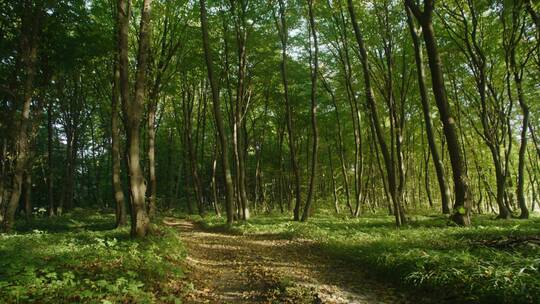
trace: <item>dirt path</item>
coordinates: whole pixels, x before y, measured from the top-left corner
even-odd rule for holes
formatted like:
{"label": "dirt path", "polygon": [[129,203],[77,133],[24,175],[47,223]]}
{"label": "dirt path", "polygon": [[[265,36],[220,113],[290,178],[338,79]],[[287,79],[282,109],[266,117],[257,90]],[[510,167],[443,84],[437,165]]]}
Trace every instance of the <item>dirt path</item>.
{"label": "dirt path", "polygon": [[401,294],[389,286],[369,279],[357,270],[352,270],[345,265],[337,263],[330,263],[331,259],[319,251],[313,242],[306,240],[287,240],[275,235],[234,235],[206,231],[185,220],[165,219],[166,224],[175,226],[180,230],[179,234],[188,251],[187,264],[189,280],[193,286],[184,299],[186,303],[407,303],[405,295]]}

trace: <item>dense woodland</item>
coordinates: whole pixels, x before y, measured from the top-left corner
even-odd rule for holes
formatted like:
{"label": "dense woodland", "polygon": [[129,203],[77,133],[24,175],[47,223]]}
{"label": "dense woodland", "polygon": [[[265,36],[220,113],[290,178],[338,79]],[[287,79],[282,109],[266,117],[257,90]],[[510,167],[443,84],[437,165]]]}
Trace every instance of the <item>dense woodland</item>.
{"label": "dense woodland", "polygon": [[494,222],[533,218],[540,205],[540,6],[535,0],[375,0],[369,1],[347,0],[197,0],[0,0],[0,206],[3,232],[11,233],[21,223],[49,217],[51,221],[80,208],[114,213],[116,226],[130,225],[131,237],[140,238],[154,234],[161,213],[173,210],[225,222],[228,227],[265,215],[278,214],[305,223],[320,214],[334,214],[345,221],[363,217],[391,215],[396,227],[407,227],[417,214],[445,215],[447,225],[470,226],[486,213]]}
{"label": "dense woodland", "polygon": [[333,206],[335,211],[356,216],[382,208],[395,216],[397,226],[407,223],[407,211],[420,208],[438,209],[463,226],[477,213],[493,213],[503,220],[515,216],[527,218],[538,200],[540,143],[538,138],[540,85],[539,11],[531,1],[403,1],[320,1],[316,3],[296,1],[216,1],[195,3],[185,1],[2,1],[2,48],[1,199],[4,229],[9,232],[19,209],[29,217],[34,207],[46,208],[50,217],[76,207],[116,207],[118,226],[127,223],[126,210],[130,210],[134,235],[144,236],[157,209],[184,208],[190,213],[224,213],[228,222],[249,219],[250,213],[291,212],[295,220],[306,220],[319,208]]}

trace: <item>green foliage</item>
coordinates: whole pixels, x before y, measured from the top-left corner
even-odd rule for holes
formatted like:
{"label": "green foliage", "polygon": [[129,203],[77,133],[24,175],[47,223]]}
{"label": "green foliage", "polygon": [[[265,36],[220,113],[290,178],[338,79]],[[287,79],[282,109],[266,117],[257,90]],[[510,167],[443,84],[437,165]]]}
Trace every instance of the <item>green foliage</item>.
{"label": "green foliage", "polygon": [[[438,295],[444,300],[461,302],[468,301],[487,303],[537,303],[540,299],[540,246],[535,242],[527,242],[528,238],[534,240],[540,233],[540,218],[534,218],[528,221],[513,220],[507,221],[495,221],[482,216],[475,217],[474,227],[468,228],[449,226],[450,222],[444,217],[417,216],[409,225],[398,230],[394,227],[392,216],[379,216],[356,219],[346,219],[327,216],[315,218],[308,223],[297,223],[283,217],[254,218],[250,223],[238,224],[232,228],[235,232],[248,233],[276,233],[288,238],[306,238],[318,241],[321,249],[334,259],[346,262],[353,267],[368,271],[382,279],[393,281],[406,288]],[[218,219],[210,218],[206,225],[212,228],[219,227]]]}
{"label": "green foliage", "polygon": [[78,210],[66,216],[49,219],[39,219],[31,226],[40,228],[32,230],[26,226],[17,227],[21,233],[12,235],[0,235],[0,302],[5,303],[35,302],[46,303],[115,303],[134,302],[139,303],[170,302],[174,303],[181,291],[181,287],[173,283],[184,276],[180,263],[185,255],[185,251],[175,231],[170,228],[162,227],[157,228],[156,235],[143,240],[129,240],[129,228],[114,229],[114,217],[94,212]]}

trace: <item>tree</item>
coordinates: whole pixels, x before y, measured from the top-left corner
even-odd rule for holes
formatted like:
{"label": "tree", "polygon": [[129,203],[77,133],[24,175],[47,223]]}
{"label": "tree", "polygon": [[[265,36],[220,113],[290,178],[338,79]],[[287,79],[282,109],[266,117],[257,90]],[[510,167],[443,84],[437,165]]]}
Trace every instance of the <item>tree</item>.
{"label": "tree", "polygon": [[118,25],[119,29],[118,42],[120,81],[120,93],[126,133],[127,149],[126,153],[128,168],[131,214],[131,235],[134,237],[143,237],[147,235],[150,229],[150,221],[147,213],[145,197],[146,185],[140,162],[140,129],[145,99],[146,81],[146,75],[150,29],[150,18],[151,4],[152,0],[144,0],[141,13],[137,59],[137,68],[135,78],[134,98],[131,97],[130,88],[128,58],[128,48],[129,22],[131,7],[131,1],[127,0],[118,0]]}
{"label": "tree", "polygon": [[295,195],[294,216],[294,220],[300,220],[301,196],[300,184],[301,184],[299,168],[296,152],[296,141],[292,115],[292,110],[289,93],[289,85],[287,69],[287,64],[288,30],[286,18],[286,6],[283,0],[279,0],[279,23],[276,19],[276,27],[277,27],[281,44],[281,57],[280,70],[283,88],[283,97],[285,102],[286,114],[286,121],[288,138],[290,162],[294,177],[294,191]]}
{"label": "tree", "polygon": [[22,190],[23,178],[28,167],[29,153],[30,155],[29,147],[31,140],[31,105],[34,94],[34,82],[36,74],[36,63],[38,58],[39,36],[43,19],[43,3],[40,1],[35,2],[25,1],[22,5],[23,12],[21,24],[20,51],[20,60],[22,67],[20,100],[16,102],[21,104],[20,113],[13,114],[13,122],[17,125],[13,129],[12,140],[15,146],[13,153],[14,156],[11,180],[11,191],[7,205],[3,225],[4,230],[7,232],[11,231],[15,222],[15,213],[18,206]]}
{"label": "tree", "polygon": [[396,221],[396,225],[399,227],[406,222],[406,220],[400,198],[397,192],[397,186],[393,158],[391,158],[386,141],[382,133],[380,121],[377,111],[377,107],[371,83],[371,72],[367,52],[361,30],[356,18],[356,13],[353,5],[352,0],[348,0],[348,8],[351,21],[354,30],[356,41],[357,41],[364,79],[364,89],[371,118],[371,122],[378,142],[380,147],[386,169],[387,178],[391,196],[394,207],[394,213]]}
{"label": "tree", "polygon": [[[317,122],[317,82],[319,75],[318,71],[319,67],[318,58],[319,54],[317,33],[313,9],[313,0],[308,0],[308,9],[310,29],[310,45],[309,49],[310,59],[311,81],[311,120],[313,141],[310,170],[310,179],[306,203],[302,216],[301,221],[307,221],[310,215],[310,210],[312,202],[314,199],[314,189],[316,181],[318,156],[318,152],[319,138]],[[313,51],[311,45],[313,45]]]}
{"label": "tree", "polygon": [[227,221],[227,225],[232,225],[233,219],[233,193],[234,193],[231,173],[229,163],[227,138],[224,129],[220,106],[220,100],[218,84],[214,72],[212,54],[210,46],[206,5],[206,0],[200,0],[200,16],[202,36],[204,52],[208,76],[212,93],[213,110],[216,128],[218,132],[219,141],[221,150],[221,163],[223,178],[225,182],[226,207]]}
{"label": "tree", "polygon": [[115,202],[116,218],[116,225],[119,227],[127,224],[125,198],[121,180],[121,164],[120,141],[119,108],[119,88],[120,74],[118,60],[118,56],[116,56],[113,71],[113,78],[111,112],[111,150],[112,172],[113,197]]}
{"label": "tree", "polygon": [[433,18],[434,0],[424,0],[423,12],[418,5],[411,0],[405,0],[405,4],[409,7],[411,11],[422,27],[424,40],[427,51],[432,83],[433,92],[443,127],[443,131],[447,142],[447,147],[451,162],[455,195],[455,199],[452,218],[458,225],[469,226],[470,224],[471,199],[470,195],[469,182],[466,172],[462,154],[461,144],[458,138],[455,119],[452,115],[446,93],[442,69],[442,63],[439,55],[437,42],[435,38],[433,23]]}
{"label": "tree", "polygon": [[420,43],[419,34],[420,29],[416,26],[409,8],[406,6],[407,20],[413,43],[417,73],[417,79],[422,107],[426,133],[429,147],[432,157],[434,166],[436,171],[439,188],[441,195],[442,211],[444,215],[450,213],[449,204],[450,206],[450,191],[447,183],[443,164],[439,155],[435,141],[435,137],[431,118],[430,105],[425,80],[425,73],[424,68],[422,47]]}

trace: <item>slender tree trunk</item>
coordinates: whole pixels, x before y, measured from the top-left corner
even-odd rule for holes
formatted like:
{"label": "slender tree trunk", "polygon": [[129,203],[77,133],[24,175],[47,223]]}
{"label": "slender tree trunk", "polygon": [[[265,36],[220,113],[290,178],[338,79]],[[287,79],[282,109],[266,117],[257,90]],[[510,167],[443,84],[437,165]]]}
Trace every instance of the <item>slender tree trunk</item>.
{"label": "slender tree trunk", "polygon": [[[341,171],[343,179],[345,190],[346,199],[346,203],[352,216],[355,213],[352,208],[350,201],[349,183],[348,176],[346,169],[345,152],[343,141],[341,121],[340,119],[339,110],[336,98],[334,93],[327,82],[324,77],[320,77],[324,86],[331,96],[331,99],[334,106],[337,126],[339,154],[341,167]],[[359,208],[359,204],[357,204],[357,208]]]}
{"label": "slender tree trunk", "polygon": [[536,152],[537,156],[540,157],[540,141],[536,136],[536,130],[535,130],[529,120],[529,130],[531,134],[531,138],[533,142]]}
{"label": "slender tree trunk", "polygon": [[184,130],[183,137],[183,151],[182,164],[183,162],[182,169],[182,175],[184,180],[183,187],[185,193],[186,205],[187,211],[189,215],[194,214],[194,209],[189,185],[192,184],[193,186],[193,180],[192,182],[193,177],[190,171],[190,167],[188,166],[189,156],[187,144],[187,140],[186,138],[187,134]]}
{"label": "slender tree trunk", "polygon": [[295,201],[293,214],[296,221],[300,220],[301,197],[299,164],[296,153],[296,139],[293,126],[291,102],[289,96],[287,61],[288,28],[286,21],[286,6],[283,0],[279,0],[279,8],[280,20],[278,29],[280,34],[282,61],[281,59],[280,69],[283,86],[286,109],[286,114],[288,139],[289,145],[290,161],[294,177],[294,187]]}
{"label": "slender tree trunk", "polygon": [[216,145],[214,149],[214,154],[212,164],[212,178],[211,176],[212,186],[213,202],[214,210],[217,216],[221,216],[219,205],[218,192],[216,176],[217,166],[218,151],[218,147]]}
{"label": "slender tree trunk", "polygon": [[172,129],[168,128],[167,158],[166,178],[165,179],[167,182],[167,187],[166,208],[170,210],[175,186],[174,179],[174,174],[172,174],[173,164],[173,147],[176,147],[174,139],[174,134]]}
{"label": "slender tree trunk", "polygon": [[[532,193],[531,209],[531,213],[535,211],[535,205],[538,201],[536,200],[538,199],[537,192],[539,188],[538,177],[538,166],[536,165],[532,165],[527,168],[529,179],[529,181]],[[537,165],[538,164],[538,158],[534,160],[530,152],[527,152],[530,165],[531,164],[535,164],[535,160]]]}
{"label": "slender tree trunk", "polygon": [[78,149],[78,143],[79,131],[77,130],[78,122],[78,118],[75,123],[70,123],[67,133],[68,133],[67,137],[68,141],[66,149],[66,171],[64,187],[63,204],[61,204],[59,213],[61,214],[63,211],[72,209],[74,205],[74,189],[75,185],[74,181]]}
{"label": "slender tree trunk", "polygon": [[530,113],[528,105],[526,104],[524,95],[522,87],[521,77],[518,72],[514,72],[514,79],[516,86],[518,95],[518,99],[523,115],[522,121],[521,140],[519,152],[518,169],[517,195],[518,203],[521,212],[519,217],[522,219],[527,219],[529,216],[529,211],[525,199],[524,180],[525,182],[525,166],[526,158],[525,154],[527,149],[528,135],[528,131],[529,119]]}
{"label": "slender tree trunk", "polygon": [[112,175],[113,197],[115,204],[116,226],[119,227],[126,225],[127,221],[126,214],[126,209],[124,192],[122,188],[121,175],[120,140],[120,128],[118,112],[119,110],[119,87],[120,73],[116,57],[113,72],[113,86],[111,112],[111,135]]}
{"label": "slender tree trunk", "polygon": [[150,104],[148,108],[147,129],[147,135],[148,145],[147,149],[148,165],[149,191],[148,189],[148,215],[150,219],[154,218],[157,208],[156,204],[157,188],[156,165],[155,154],[156,124],[157,96],[149,99]]}
{"label": "slender tree trunk", "polygon": [[[339,14],[335,13],[334,16],[335,23],[339,26],[339,38],[341,42],[342,48],[339,52],[339,58],[342,64],[344,77],[346,88],[346,94],[349,105],[353,127],[355,143],[354,179],[355,201],[355,207],[354,212],[349,199],[347,199],[347,204],[353,216],[358,217],[360,212],[360,205],[363,200],[362,196],[363,192],[362,184],[363,174],[363,154],[362,156],[363,143],[361,129],[361,114],[357,94],[353,87],[352,80],[352,71],[353,71],[349,54],[349,47],[348,36],[346,26],[345,16],[340,0],[337,4],[339,9]],[[347,198],[350,192],[346,189]],[[344,163],[342,163],[342,171],[344,168]],[[338,114],[336,109],[336,118]],[[331,7],[331,3],[329,3],[329,7]]]}
{"label": "slender tree trunk", "polygon": [[[425,75],[423,61],[422,49],[419,38],[418,32],[411,15],[410,9],[406,6],[407,14],[407,18],[415,52],[415,59],[417,70],[417,78],[421,100],[428,143],[433,160],[433,164],[436,172],[441,197],[442,209],[443,214],[450,214],[449,204],[450,206],[450,191],[447,183],[443,164],[440,158],[435,139],[431,117],[429,101],[425,81]],[[426,166],[426,172],[429,170]]]}
{"label": "slender tree trunk", "polygon": [[461,144],[458,139],[456,127],[456,122],[450,110],[450,106],[446,95],[442,69],[442,63],[440,58],[432,20],[433,4],[433,0],[424,0],[424,12],[421,12],[417,5],[411,0],[405,0],[406,5],[411,9],[411,11],[419,21],[424,33],[423,37],[426,46],[431,74],[433,92],[443,126],[443,130],[447,143],[447,148],[449,153],[453,176],[455,196],[455,200],[452,217],[453,221],[460,225],[468,226],[472,223],[470,221],[471,201],[469,186],[469,181],[467,176],[463,159]]}
{"label": "slender tree trunk", "polygon": [[381,129],[377,111],[376,104],[371,83],[371,79],[369,63],[367,52],[362,35],[356,17],[352,0],[348,0],[348,7],[350,16],[359,50],[364,78],[364,86],[368,107],[370,111],[375,135],[379,143],[386,169],[390,194],[394,207],[394,213],[396,221],[396,225],[399,227],[406,222],[397,194],[396,176],[395,175],[394,165]]}
{"label": "slender tree trunk", "polygon": [[279,128],[278,135],[278,152],[279,165],[278,180],[277,184],[278,186],[278,203],[280,208],[280,212],[283,213],[284,212],[283,201],[283,195],[284,189],[283,185],[284,181],[283,174],[283,147],[284,127],[280,125],[277,127]]}
{"label": "slender tree trunk", "polygon": [[140,130],[145,94],[150,28],[150,18],[151,4],[152,0],[144,0],[141,11],[141,17],[139,33],[139,48],[137,56],[137,67],[135,81],[134,99],[132,99],[129,92],[128,39],[130,11],[130,0],[118,0],[118,20],[119,32],[118,47],[119,51],[120,89],[120,93],[124,115],[127,143],[127,156],[129,183],[131,210],[131,235],[134,237],[144,237],[150,232],[150,220],[147,213],[145,197],[146,191],[146,185],[143,172],[140,161]]}
{"label": "slender tree trunk", "polygon": [[193,145],[192,134],[192,115],[194,103],[195,96],[188,89],[188,93],[183,100],[184,126],[186,143],[186,147],[188,154],[192,180],[196,199],[198,212],[200,216],[204,216],[204,211],[202,189],[197,166],[197,160]]}
{"label": "slender tree trunk", "polygon": [[101,196],[100,181],[100,167],[98,163],[97,155],[98,155],[97,151],[98,149],[97,144],[97,140],[95,136],[95,125],[93,120],[90,120],[90,134],[91,146],[90,144],[92,163],[92,170],[94,174],[94,178],[93,197],[94,201],[97,205],[102,206]]}
{"label": "slender tree trunk", "polygon": [[340,212],[338,196],[336,186],[334,175],[334,169],[332,159],[332,155],[331,146],[328,146],[328,153],[330,168],[330,175],[332,184],[334,203],[334,207],[336,214],[339,214]]}
{"label": "slender tree trunk", "polygon": [[317,122],[317,96],[318,64],[319,49],[318,48],[318,40],[315,23],[313,8],[313,0],[308,0],[308,7],[311,38],[313,42],[313,51],[310,44],[310,55],[311,77],[311,120],[313,140],[311,160],[310,179],[306,203],[302,216],[301,221],[307,221],[310,215],[311,210],[310,210],[312,202],[314,199],[314,189],[316,181],[318,156],[318,146],[319,138]]}
{"label": "slender tree trunk", "polygon": [[429,204],[430,208],[433,208],[433,201],[431,193],[430,185],[429,172],[429,159],[431,155],[429,151],[426,151],[425,154],[426,154],[425,161],[425,188]]}
{"label": "slender tree trunk", "polygon": [[47,187],[48,209],[48,216],[51,217],[55,215],[54,193],[53,182],[54,175],[53,174],[53,140],[54,136],[53,117],[52,118],[53,112],[52,106],[53,104],[52,98],[50,98],[47,107],[47,131],[48,135],[47,144]]}
{"label": "slender tree trunk", "polygon": [[31,197],[32,185],[32,181],[31,168],[29,167],[24,175],[23,194],[23,202],[26,222],[30,222],[32,215],[32,204]]}
{"label": "slender tree trunk", "polygon": [[4,222],[6,208],[5,203],[6,192],[5,185],[5,181],[7,177],[6,173],[7,165],[7,139],[5,136],[2,140],[2,148],[0,158],[0,223]]}
{"label": "slender tree trunk", "polygon": [[223,123],[220,106],[220,98],[219,94],[218,81],[215,77],[213,68],[213,64],[209,38],[206,5],[206,0],[200,0],[200,14],[203,44],[207,69],[208,77],[210,82],[212,93],[213,109],[221,150],[221,156],[222,172],[224,176],[226,197],[226,202],[227,224],[232,226],[233,218],[233,203],[234,199],[233,194],[234,192],[229,162],[227,139],[224,128]]}
{"label": "slender tree trunk", "polygon": [[[246,146],[245,143],[246,139],[243,130],[245,123],[246,108],[245,104],[246,100],[246,86],[247,58],[246,45],[247,35],[246,22],[245,18],[247,5],[246,1],[242,0],[230,0],[231,13],[234,17],[235,30],[237,46],[238,68],[236,92],[236,98],[234,107],[233,126],[233,153],[236,164],[237,186],[238,199],[239,199],[240,215],[243,221],[249,219],[249,213],[246,187],[245,151]],[[236,4],[238,1],[238,8]]]}

